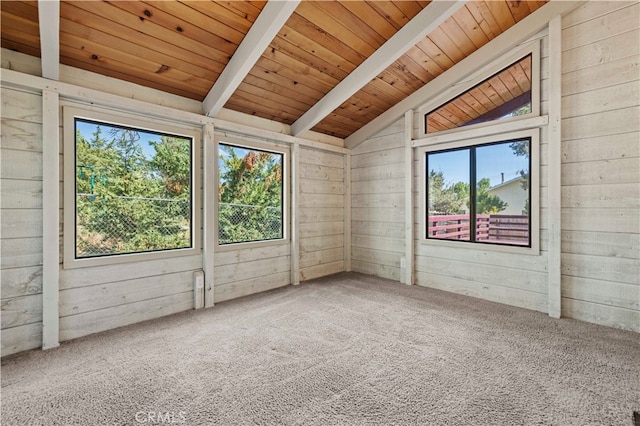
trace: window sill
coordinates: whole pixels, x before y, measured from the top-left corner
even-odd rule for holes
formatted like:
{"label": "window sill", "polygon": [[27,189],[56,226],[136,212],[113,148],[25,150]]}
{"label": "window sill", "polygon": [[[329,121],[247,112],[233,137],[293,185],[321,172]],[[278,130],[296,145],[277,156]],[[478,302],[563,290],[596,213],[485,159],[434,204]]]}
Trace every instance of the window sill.
{"label": "window sill", "polygon": [[266,247],[274,247],[284,245],[290,245],[290,239],[278,239],[276,240],[255,241],[247,242],[232,243],[221,245],[216,243],[215,252],[223,252],[234,251]]}
{"label": "window sill", "polygon": [[420,244],[425,245],[429,245],[437,247],[448,247],[466,250],[471,250],[493,252],[497,252],[538,256],[540,255],[539,243],[538,245],[534,240],[531,247],[525,247],[501,245],[486,243],[475,243],[463,241],[447,240],[429,239],[421,238]]}

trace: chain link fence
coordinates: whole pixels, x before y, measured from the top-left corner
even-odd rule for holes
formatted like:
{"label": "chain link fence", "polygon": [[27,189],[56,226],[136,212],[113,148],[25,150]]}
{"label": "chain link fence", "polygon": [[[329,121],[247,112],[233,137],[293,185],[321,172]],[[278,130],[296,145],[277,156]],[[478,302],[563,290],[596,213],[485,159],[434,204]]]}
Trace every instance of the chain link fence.
{"label": "chain link fence", "polygon": [[76,257],[81,258],[99,256],[191,247],[191,200],[116,196],[110,197],[102,197],[90,194],[77,194],[76,205]]}
{"label": "chain link fence", "polygon": [[281,207],[275,207],[241,204],[219,203],[219,244],[225,244],[276,239],[283,238],[283,216]]}

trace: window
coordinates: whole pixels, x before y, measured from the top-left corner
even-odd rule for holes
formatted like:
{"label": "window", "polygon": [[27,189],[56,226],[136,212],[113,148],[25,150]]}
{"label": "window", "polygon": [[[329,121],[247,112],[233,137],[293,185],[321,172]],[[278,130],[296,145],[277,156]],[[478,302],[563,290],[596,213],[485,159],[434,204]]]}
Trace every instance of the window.
{"label": "window", "polygon": [[538,220],[536,211],[538,190],[533,188],[538,183],[537,168],[537,129],[520,132],[496,141],[489,137],[468,141],[463,145],[460,141],[441,148],[432,147],[423,149],[424,167],[424,214],[425,219],[424,240],[444,240],[502,246],[533,247],[535,239],[533,229]]}
{"label": "window", "polygon": [[526,115],[532,113],[532,55],[530,54],[521,59],[458,96],[425,115],[425,128],[427,134],[497,120]]}
{"label": "window", "polygon": [[120,117],[94,111],[65,108],[65,154],[71,153],[71,161],[65,161],[65,211],[75,212],[65,214],[65,265],[70,266],[74,261],[84,265],[125,261],[131,255],[138,260],[143,255],[195,249],[199,231],[199,222],[196,218],[194,187],[195,178],[194,157],[199,145],[197,132],[184,132],[182,128],[140,121],[138,126],[134,117]]}
{"label": "window", "polygon": [[257,146],[253,144],[249,146],[218,142],[218,242],[219,246],[241,243],[278,240],[283,240],[286,236],[286,166],[286,150],[264,145]]}

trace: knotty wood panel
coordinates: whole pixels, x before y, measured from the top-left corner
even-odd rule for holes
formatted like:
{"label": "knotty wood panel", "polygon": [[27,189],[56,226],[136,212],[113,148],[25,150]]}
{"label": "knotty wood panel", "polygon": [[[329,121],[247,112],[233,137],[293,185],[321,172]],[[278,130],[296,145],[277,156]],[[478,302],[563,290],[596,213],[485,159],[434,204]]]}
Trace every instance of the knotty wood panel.
{"label": "knotty wood panel", "polygon": [[[208,2],[179,1],[169,2],[146,1],[88,2],[62,1],[61,6],[60,35],[61,63],[193,99],[202,100],[213,85],[264,7],[266,1]],[[225,106],[229,109],[288,124],[293,123],[430,3],[426,1],[355,2],[345,1],[305,1],[301,3]],[[541,1],[500,1],[471,1],[314,127],[316,131],[344,138],[408,96],[545,3]],[[2,3],[2,46],[35,56],[40,55],[37,1],[9,1]],[[474,104],[456,106],[466,114],[484,108],[480,99]],[[506,81],[501,93],[512,91]]]}
{"label": "knotty wood panel", "polygon": [[[388,68],[318,124],[313,130],[333,134],[344,138],[368,122],[363,111],[352,106],[363,102],[363,98],[372,93],[378,94],[377,101],[373,104],[377,110],[386,110],[436,77],[525,17],[542,6],[545,2],[474,1],[467,4]],[[345,129],[345,124],[336,119],[336,116],[347,116],[358,124]],[[514,74],[515,81],[522,91],[523,85]],[[509,88],[518,91],[511,80]]]}

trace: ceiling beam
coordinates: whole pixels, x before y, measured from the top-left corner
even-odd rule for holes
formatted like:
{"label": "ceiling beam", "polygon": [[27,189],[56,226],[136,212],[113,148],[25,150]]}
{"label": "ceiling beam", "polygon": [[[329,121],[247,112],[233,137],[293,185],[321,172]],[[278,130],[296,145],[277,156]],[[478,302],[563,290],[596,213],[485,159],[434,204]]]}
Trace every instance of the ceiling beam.
{"label": "ceiling beam", "polygon": [[428,34],[435,29],[467,2],[462,0],[452,1],[433,1],[404,26],[344,79],[297,120],[291,125],[292,135],[297,135],[312,128],[372,80]]}
{"label": "ceiling beam", "polygon": [[209,116],[214,117],[218,114],[247,75],[299,4],[301,0],[269,0],[261,12],[221,74],[203,101],[203,111]]}
{"label": "ceiling beam", "polygon": [[345,139],[345,147],[351,149],[396,121],[407,111],[418,108],[429,99],[436,97],[460,81],[466,78],[479,69],[497,59],[521,43],[526,41],[548,25],[548,22],[556,16],[562,16],[582,5],[586,1],[558,1],[552,0],[480,48],[409,96],[380,115]]}
{"label": "ceiling beam", "polygon": [[40,39],[42,77],[54,80],[59,80],[60,56],[59,31],[60,25],[60,5],[59,0],[38,0],[38,8]]}

